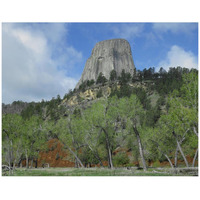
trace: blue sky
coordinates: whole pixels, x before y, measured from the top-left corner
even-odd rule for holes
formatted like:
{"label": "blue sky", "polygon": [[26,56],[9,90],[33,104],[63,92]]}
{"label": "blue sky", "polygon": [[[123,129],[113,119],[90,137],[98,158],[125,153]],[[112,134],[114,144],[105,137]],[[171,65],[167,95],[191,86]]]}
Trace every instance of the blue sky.
{"label": "blue sky", "polygon": [[133,58],[136,68],[142,70],[145,68],[154,67],[158,69],[163,66],[167,71],[171,67],[181,66],[191,68],[198,68],[198,23],[3,23],[2,28],[2,99],[3,103],[11,103],[16,100],[20,100],[29,102],[34,101],[48,100],[60,93],[61,97],[71,89],[73,89],[78,81],[84,68],[86,61],[90,56],[92,49],[97,42],[108,39],[117,38],[123,38],[128,40],[131,46]]}

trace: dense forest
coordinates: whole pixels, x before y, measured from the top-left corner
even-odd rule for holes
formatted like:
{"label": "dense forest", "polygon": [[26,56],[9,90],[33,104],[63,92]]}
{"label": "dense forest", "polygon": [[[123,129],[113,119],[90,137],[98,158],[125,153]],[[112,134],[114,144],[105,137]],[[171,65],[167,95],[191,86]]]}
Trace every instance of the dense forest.
{"label": "dense forest", "polygon": [[[17,100],[10,105],[3,105],[2,126],[2,164],[14,168],[21,165],[22,161],[26,161],[27,168],[35,162],[35,167],[37,167],[37,160],[40,152],[44,151],[48,151],[47,141],[54,138],[58,139],[63,144],[63,148],[69,152],[74,161],[74,167],[85,167],[87,164],[105,167],[105,160],[107,166],[111,168],[124,166],[129,167],[136,165],[146,170],[150,163],[155,163],[166,161],[173,168],[178,167],[178,160],[182,160],[185,167],[196,166],[198,155],[198,71],[194,69],[190,70],[186,68],[177,67],[175,68],[170,68],[168,72],[162,68],[157,72],[152,68],[135,71],[133,75],[122,70],[121,76],[118,78],[114,70],[110,72],[110,78],[108,81],[101,72],[97,81],[89,80],[81,84],[79,89],[70,90],[62,99],[59,95],[51,100],[38,102],[25,103]],[[71,109],[63,104],[62,102],[69,99],[74,95],[86,91],[88,88],[96,86],[100,88],[97,95],[97,99],[91,104],[85,107],[78,106]],[[112,91],[106,99],[102,93],[101,86],[109,85]],[[145,83],[145,87],[134,87],[134,83]],[[56,155],[56,160],[60,155]],[[127,152],[132,156],[128,156]]]}

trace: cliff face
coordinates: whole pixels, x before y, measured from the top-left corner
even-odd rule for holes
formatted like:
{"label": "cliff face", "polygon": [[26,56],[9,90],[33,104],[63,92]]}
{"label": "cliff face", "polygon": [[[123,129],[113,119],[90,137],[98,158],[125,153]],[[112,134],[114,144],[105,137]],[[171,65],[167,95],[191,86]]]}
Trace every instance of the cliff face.
{"label": "cliff face", "polygon": [[118,77],[121,73],[122,69],[132,74],[135,68],[132,56],[131,49],[129,44],[127,40],[121,39],[110,39],[112,40],[108,40],[102,41],[96,44],[92,51],[92,55],[91,56],[87,61],[84,70],[80,79],[76,87],[77,89],[80,85],[80,84],[87,80],[92,80],[96,81],[100,72],[102,72],[104,76],[105,76],[108,80],[110,76],[110,72],[114,69],[117,73]]}

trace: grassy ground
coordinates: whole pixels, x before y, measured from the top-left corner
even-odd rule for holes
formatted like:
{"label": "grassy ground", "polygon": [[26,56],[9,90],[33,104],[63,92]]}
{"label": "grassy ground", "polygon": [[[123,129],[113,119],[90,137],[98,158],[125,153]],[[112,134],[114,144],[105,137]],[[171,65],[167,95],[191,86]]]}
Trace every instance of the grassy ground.
{"label": "grassy ground", "polygon": [[[170,172],[163,169],[163,170],[148,169],[148,171],[144,172],[143,170],[131,169],[128,170],[123,168],[119,169],[113,169],[113,170],[106,168],[105,169],[99,168],[87,168],[83,169],[69,168],[49,168],[27,169],[21,168],[23,169],[17,168],[12,175],[13,176],[192,176],[192,174],[188,174],[176,173],[178,174],[172,173],[168,173]],[[8,175],[8,174],[9,173],[5,174]]]}

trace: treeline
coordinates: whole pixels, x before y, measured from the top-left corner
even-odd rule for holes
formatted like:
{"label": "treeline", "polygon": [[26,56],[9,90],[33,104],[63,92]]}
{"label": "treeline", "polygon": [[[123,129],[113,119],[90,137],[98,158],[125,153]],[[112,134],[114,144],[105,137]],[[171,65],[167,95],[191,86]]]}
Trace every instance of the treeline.
{"label": "treeline", "polygon": [[[85,109],[77,108],[73,111],[64,112],[65,108],[59,107],[61,100],[59,96],[51,101],[33,105],[32,111],[24,110],[21,115],[17,114],[8,114],[2,116],[2,162],[13,167],[20,164],[23,160],[31,160],[31,163],[37,162],[39,152],[45,149],[45,145],[48,140],[52,138],[58,138],[63,144],[65,149],[69,151],[74,159],[76,167],[83,167],[87,164],[100,164],[103,168],[103,163],[106,159],[110,168],[118,166],[131,166],[136,162],[146,170],[149,163],[161,161],[168,161],[171,167],[177,167],[178,160],[182,159],[187,167],[189,166],[188,157],[192,158],[192,167],[197,159],[198,149],[198,74],[196,70],[187,70],[176,68],[168,72],[161,72],[158,76],[142,80],[154,80],[156,84],[151,84],[151,90],[162,91],[160,97],[154,106],[151,105],[150,100],[145,90],[141,88],[135,88],[125,91],[129,86],[129,82],[134,80],[130,75],[123,71],[119,79],[120,89],[113,89],[109,98],[101,98],[91,106]],[[174,84],[173,81],[181,83],[173,88],[164,90],[160,89],[159,84]],[[132,161],[127,155],[127,151],[132,153]],[[117,149],[123,149],[117,154]],[[172,76],[174,80],[170,82]],[[71,95],[72,91],[66,95]]]}
{"label": "treeline", "polygon": [[2,114],[6,114],[10,113],[14,114],[15,113],[20,114],[22,111],[23,110],[29,105],[29,103],[20,101],[15,101],[11,104],[6,104],[2,103]]}
{"label": "treeline", "polygon": [[[109,84],[110,83],[117,82],[122,85],[126,84],[127,83],[131,83],[147,81],[152,81],[155,83],[153,88],[151,89],[155,89],[159,94],[168,94],[174,90],[180,88],[180,87],[182,83],[182,75],[185,74],[192,72],[197,73],[199,72],[195,69],[188,70],[190,69],[187,68],[177,67],[172,68],[172,67],[167,71],[161,67],[159,71],[157,73],[154,68],[155,67],[147,69],[145,68],[143,71],[135,69],[133,74],[127,73],[126,73],[124,69],[122,71],[120,76],[117,76],[117,74],[115,70],[111,70],[110,75],[108,81],[102,72],[99,74],[96,83],[93,79],[85,81],[80,85],[78,90],[81,91],[85,91],[87,87],[91,87],[93,85],[98,84],[103,85],[107,83]],[[76,88],[75,90],[72,92],[76,92]]]}

